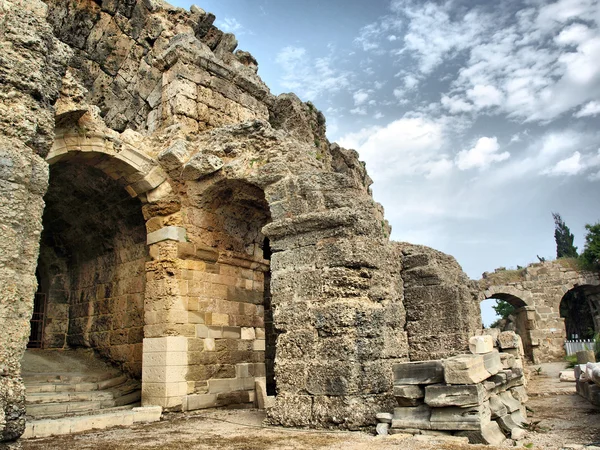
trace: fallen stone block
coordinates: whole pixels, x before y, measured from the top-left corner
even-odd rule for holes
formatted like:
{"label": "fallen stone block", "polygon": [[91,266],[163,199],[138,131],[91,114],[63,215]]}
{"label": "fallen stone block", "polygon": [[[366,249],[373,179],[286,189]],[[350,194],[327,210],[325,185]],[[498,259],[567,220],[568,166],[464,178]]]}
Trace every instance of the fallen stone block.
{"label": "fallen stone block", "polygon": [[417,429],[431,429],[431,425],[430,420],[432,412],[431,408],[426,405],[422,405],[415,407],[399,407],[394,409],[394,414],[392,422],[392,428],[404,428],[408,429],[412,428]]}
{"label": "fallen stone block", "polygon": [[498,339],[499,345],[502,350],[509,349],[518,349],[521,341],[520,337],[513,331],[504,331],[499,334]]}
{"label": "fallen stone block", "polygon": [[527,434],[526,430],[525,430],[521,428],[514,428],[511,432],[511,439],[517,441],[521,440],[525,438]]}
{"label": "fallen stone block", "polygon": [[389,413],[377,413],[376,416],[376,420],[381,423],[386,423],[390,424],[391,423],[393,418],[393,414]]}
{"label": "fallen stone block", "polygon": [[571,370],[565,370],[560,372],[559,375],[559,380],[562,382],[574,382],[576,381],[575,372],[572,368]]}
{"label": "fallen stone block", "polygon": [[593,382],[596,384],[600,384],[600,363],[590,362],[589,361],[586,365],[586,372],[588,380]]}
{"label": "fallen stone block", "polygon": [[392,367],[394,378],[394,383],[399,385],[412,384],[433,384],[442,382],[444,379],[444,369],[441,361],[437,360],[428,361],[410,362],[395,364]]}
{"label": "fallen stone block", "polygon": [[425,388],[425,403],[432,407],[460,406],[464,407],[469,406],[476,406],[484,401],[485,390],[481,384],[469,385],[443,385],[430,385]]}
{"label": "fallen stone block", "polygon": [[389,431],[390,425],[389,423],[383,423],[381,422],[376,425],[376,431],[377,435],[383,436],[387,436]]}
{"label": "fallen stone block", "polygon": [[510,392],[513,397],[522,404],[527,402],[528,401],[528,397],[526,389],[524,386],[518,386],[510,389]]}
{"label": "fallen stone block", "polygon": [[516,428],[522,428],[526,421],[522,416],[520,410],[507,414],[501,417],[499,417],[497,421],[500,427],[507,435],[511,435],[512,431]]}
{"label": "fallen stone block", "polygon": [[431,429],[438,430],[478,430],[484,425],[490,422],[491,418],[491,413],[488,401],[481,404],[475,407],[466,408],[456,407],[434,408],[431,413]]}
{"label": "fallen stone block", "polygon": [[498,345],[498,339],[500,332],[501,332],[499,328],[485,328],[482,330],[482,334],[491,336],[493,340],[493,343],[495,347]]}
{"label": "fallen stone block", "polygon": [[521,405],[519,401],[514,398],[509,392],[503,392],[499,394],[498,393],[498,398],[504,405],[508,409],[509,413],[519,410]]}
{"label": "fallen stone block", "polygon": [[482,355],[458,355],[444,360],[444,378],[447,384],[474,384],[482,382],[491,376],[489,372],[485,368],[484,363],[484,359]]}
{"label": "fallen stone block", "polygon": [[394,385],[393,390],[394,396],[399,406],[417,406],[423,404],[423,400],[425,393],[423,387],[416,385]]}
{"label": "fallen stone block", "polygon": [[483,354],[488,353],[494,350],[493,340],[492,336],[488,335],[481,335],[479,336],[474,336],[469,339],[469,350],[474,354]]}
{"label": "fallen stone block", "polygon": [[456,434],[458,436],[464,436],[468,438],[470,444],[476,444],[501,445],[505,441],[505,437],[499,426],[496,422],[493,421],[482,426],[480,430],[466,431],[462,431]]}
{"label": "fallen stone block", "polygon": [[515,367],[515,356],[509,353],[507,353],[503,352],[499,354],[500,356],[501,361],[503,369],[510,369],[514,367]]}
{"label": "fallen stone block", "polygon": [[499,352],[497,350],[493,350],[489,352],[482,355],[483,357],[485,370],[491,375],[495,375],[496,374],[503,369],[503,368]]}
{"label": "fallen stone block", "polygon": [[496,419],[500,417],[508,414],[508,408],[504,404],[498,397],[497,395],[492,395],[489,400],[490,404],[491,416],[492,419]]}

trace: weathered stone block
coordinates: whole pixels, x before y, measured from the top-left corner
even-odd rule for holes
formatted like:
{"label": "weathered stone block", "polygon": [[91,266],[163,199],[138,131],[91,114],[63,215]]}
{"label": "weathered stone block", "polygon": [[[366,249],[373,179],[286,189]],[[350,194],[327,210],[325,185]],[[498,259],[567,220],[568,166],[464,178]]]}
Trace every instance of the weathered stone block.
{"label": "weathered stone block", "polygon": [[392,368],[394,375],[394,383],[399,385],[408,384],[433,384],[442,382],[444,379],[444,367],[441,360],[412,362],[395,364]]}
{"label": "weathered stone block", "polygon": [[432,407],[461,406],[461,407],[476,406],[484,401],[485,390],[481,384],[473,385],[430,385],[425,387],[425,403]]}
{"label": "weathered stone block", "polygon": [[482,426],[490,422],[491,418],[491,413],[488,401],[475,407],[464,408],[458,407],[434,408],[431,414],[431,429],[444,430],[480,430]]}
{"label": "weathered stone block", "polygon": [[520,406],[521,406],[520,402],[513,397],[509,392],[504,392],[497,395],[499,399],[504,405],[510,413],[520,410]]}
{"label": "weathered stone block", "polygon": [[494,347],[494,342],[492,336],[488,335],[482,335],[478,336],[474,336],[469,339],[469,350],[474,354],[482,354],[487,353],[493,351]]}
{"label": "weathered stone block", "polygon": [[399,406],[417,406],[423,403],[423,399],[425,395],[425,392],[422,386],[416,385],[394,385],[393,390],[394,397],[395,397]]}
{"label": "weathered stone block", "polygon": [[376,420],[381,423],[386,423],[391,424],[393,418],[393,414],[389,413],[377,413],[376,416]]}
{"label": "weathered stone block", "polygon": [[513,331],[504,331],[499,334],[498,339],[499,345],[501,349],[518,349],[521,341],[519,336]]}
{"label": "weathered stone block", "polygon": [[447,384],[476,384],[490,377],[490,373],[485,370],[483,355],[460,355],[444,360],[444,378]]}
{"label": "weathered stone block", "polygon": [[180,227],[176,226],[167,226],[162,228],[147,235],[147,244],[149,245],[154,244],[158,242],[169,240],[173,241],[186,242],[186,232],[185,228]]}
{"label": "weathered stone block", "polygon": [[168,171],[180,169],[188,159],[189,155],[187,147],[187,141],[180,139],[175,141],[172,145],[162,151],[158,156],[158,160],[164,169]]}
{"label": "weathered stone block", "polygon": [[491,416],[492,419],[496,419],[507,414],[508,414],[508,409],[504,404],[498,397],[497,395],[492,395],[489,399],[490,404]]}
{"label": "weathered stone block", "polygon": [[503,368],[499,352],[496,350],[492,350],[491,352],[483,354],[484,365],[485,369],[490,375],[494,375],[498,373]]}
{"label": "weathered stone block", "polygon": [[430,420],[432,412],[431,408],[426,405],[421,405],[416,407],[399,407],[394,409],[394,414],[392,422],[392,428],[404,428],[427,429],[431,428]]}
{"label": "weathered stone block", "polygon": [[505,441],[505,437],[496,421],[492,421],[482,426],[480,430],[464,431],[457,433],[457,436],[467,436],[470,444],[487,444],[496,446],[500,445]]}

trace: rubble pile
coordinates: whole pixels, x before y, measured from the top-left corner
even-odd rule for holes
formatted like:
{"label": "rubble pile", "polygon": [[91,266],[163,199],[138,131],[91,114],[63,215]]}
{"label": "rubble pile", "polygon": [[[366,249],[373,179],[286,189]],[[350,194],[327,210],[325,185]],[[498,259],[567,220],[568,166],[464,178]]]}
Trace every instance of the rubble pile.
{"label": "rubble pile", "polygon": [[384,412],[377,414],[377,432],[381,435],[401,433],[467,436],[471,443],[500,444],[508,437],[517,441],[525,436],[526,412],[524,404],[527,400],[523,370],[523,349],[520,337],[512,331],[484,330],[485,334],[472,337],[469,342],[470,354],[463,354],[441,360],[422,361],[401,363],[393,366],[394,394],[398,405],[393,412]]}
{"label": "rubble pile", "polygon": [[587,362],[589,363],[576,365],[575,368],[576,389],[578,394],[590,401],[593,405],[600,406],[600,363]]}

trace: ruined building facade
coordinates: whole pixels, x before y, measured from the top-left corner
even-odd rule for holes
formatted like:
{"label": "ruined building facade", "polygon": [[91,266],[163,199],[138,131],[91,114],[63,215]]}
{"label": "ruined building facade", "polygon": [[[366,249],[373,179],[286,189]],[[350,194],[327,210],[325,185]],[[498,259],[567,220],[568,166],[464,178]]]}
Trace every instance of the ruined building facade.
{"label": "ruined building facade", "polygon": [[255,380],[265,380],[277,399],[268,420],[282,425],[356,428],[374,423],[375,414],[393,404],[391,364],[401,361],[441,358],[462,352],[481,325],[476,291],[453,258],[424,247],[389,241],[390,228],[369,189],[371,181],[356,152],[327,142],[324,115],[291,94],[273,96],[257,75],[257,63],[250,53],[236,50],[236,38],[213,27],[214,16],[194,7],[190,12],[153,0],[123,2],[111,0],[0,0],[0,287],[0,442],[18,439],[24,428],[24,392],[19,362],[28,343],[34,298],[44,298],[44,320],[36,331],[36,345],[55,349],[85,347],[142,381],[142,404],[182,410],[252,402]]}

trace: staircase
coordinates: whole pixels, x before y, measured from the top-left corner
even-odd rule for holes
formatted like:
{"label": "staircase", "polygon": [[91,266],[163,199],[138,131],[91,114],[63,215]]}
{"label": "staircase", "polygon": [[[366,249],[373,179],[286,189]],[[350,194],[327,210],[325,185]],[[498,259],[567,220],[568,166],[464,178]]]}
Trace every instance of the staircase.
{"label": "staircase", "polygon": [[22,361],[22,374],[26,390],[27,428],[24,437],[41,437],[49,435],[63,434],[118,425],[159,420],[161,407],[155,411],[151,408],[139,408],[141,395],[141,383],[107,364],[95,356],[92,350],[48,350],[28,349]]}
{"label": "staircase", "polygon": [[83,373],[63,374],[47,374],[23,375],[26,388],[26,407],[27,415],[32,418],[47,418],[86,413],[96,413],[111,408],[126,406],[138,406],[141,396],[140,383],[116,372],[100,375],[91,375]]}

